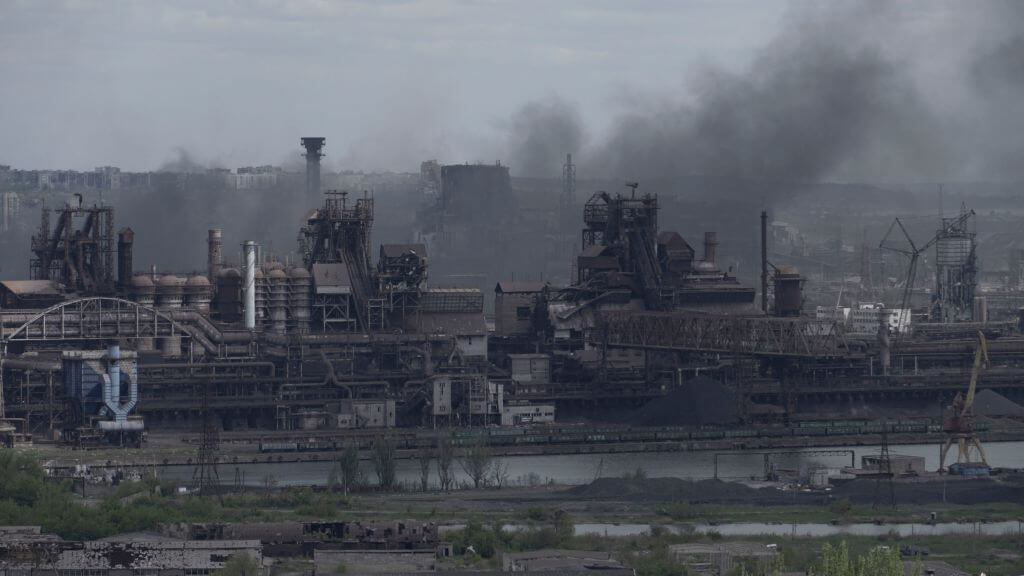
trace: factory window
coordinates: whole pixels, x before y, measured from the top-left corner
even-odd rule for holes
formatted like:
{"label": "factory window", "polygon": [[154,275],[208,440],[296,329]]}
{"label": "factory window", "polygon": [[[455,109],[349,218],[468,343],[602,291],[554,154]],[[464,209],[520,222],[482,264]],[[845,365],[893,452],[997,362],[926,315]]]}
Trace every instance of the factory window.
{"label": "factory window", "polygon": [[530,318],[530,306],[517,306],[516,309],[516,316],[518,320],[525,320]]}

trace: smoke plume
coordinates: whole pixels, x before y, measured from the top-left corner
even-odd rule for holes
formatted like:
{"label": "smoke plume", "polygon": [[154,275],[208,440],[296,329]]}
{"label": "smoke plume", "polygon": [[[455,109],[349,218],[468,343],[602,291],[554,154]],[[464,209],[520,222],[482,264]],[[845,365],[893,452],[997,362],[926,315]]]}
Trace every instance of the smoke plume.
{"label": "smoke plume", "polygon": [[517,174],[529,176],[544,176],[561,174],[561,159],[567,153],[579,150],[584,140],[583,121],[580,114],[573,105],[558,97],[552,97],[544,100],[527,103],[514,114],[509,125],[509,158],[511,169]]}
{"label": "smoke plume", "polygon": [[953,12],[926,37],[909,37],[925,9],[920,4],[870,3],[795,4],[777,37],[761,49],[746,68],[737,72],[709,65],[689,77],[684,92],[633,97],[617,115],[609,132],[580,151],[581,143],[565,137],[566,129],[581,124],[576,109],[560,100],[558,106],[542,101],[528,104],[514,114],[510,136],[521,173],[558,174],[552,165],[566,152],[578,152],[580,174],[673,185],[686,181],[720,182],[697,191],[709,197],[748,196],[756,188],[758,201],[784,200],[800,184],[832,180],[869,182],[1015,179],[1024,176],[1024,115],[1020,109],[1024,88],[1024,12],[1018,3],[987,3],[968,34],[980,39],[968,49],[951,46],[945,37],[973,8],[941,3],[934,10]]}

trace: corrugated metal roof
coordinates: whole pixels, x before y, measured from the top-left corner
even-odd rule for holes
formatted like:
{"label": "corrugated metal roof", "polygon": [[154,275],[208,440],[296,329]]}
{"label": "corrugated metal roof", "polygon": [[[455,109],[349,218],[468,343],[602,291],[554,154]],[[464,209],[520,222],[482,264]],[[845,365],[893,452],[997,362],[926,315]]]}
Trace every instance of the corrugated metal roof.
{"label": "corrugated metal roof", "polygon": [[56,282],[49,280],[7,280],[5,281],[0,281],[1,285],[13,294],[22,295],[36,294],[57,295],[62,294]]}

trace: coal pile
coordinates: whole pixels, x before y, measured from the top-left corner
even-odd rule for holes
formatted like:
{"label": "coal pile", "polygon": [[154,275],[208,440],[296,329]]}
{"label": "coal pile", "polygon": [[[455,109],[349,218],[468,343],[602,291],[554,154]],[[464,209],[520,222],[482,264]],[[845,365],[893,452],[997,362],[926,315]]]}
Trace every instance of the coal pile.
{"label": "coal pile", "polygon": [[[894,481],[894,490],[897,503],[912,504],[946,503],[966,505],[997,502],[1016,503],[1024,503],[1024,485],[1019,477],[987,478],[965,478],[949,477],[944,480],[910,481]],[[851,502],[865,504],[875,502],[876,498],[888,498],[888,488],[873,479],[859,479],[835,487],[832,491],[832,498],[848,498]]]}
{"label": "coal pile", "polygon": [[738,421],[738,402],[736,394],[723,384],[706,377],[698,377],[685,382],[681,387],[660,398],[655,399],[629,415],[626,419],[629,424],[636,426],[690,426],[732,424]]}
{"label": "coal pile", "polygon": [[[836,485],[830,492],[781,490],[773,487],[755,488],[739,483],[716,480],[704,480],[694,481],[668,477],[664,478],[600,478],[586,485],[573,487],[559,493],[564,499],[628,502],[687,502],[693,504],[792,505],[826,505],[835,500],[845,498],[856,504],[870,504],[888,499],[888,488],[876,479],[863,478]],[[1024,503],[1024,474],[1005,474],[998,477],[900,480],[893,483],[897,503],[923,505],[943,502],[966,505],[988,503]]]}
{"label": "coal pile", "polygon": [[592,500],[671,502],[707,503],[778,504],[789,503],[793,497],[773,488],[757,489],[738,483],[718,480],[702,480],[694,481],[677,478],[664,477],[660,478],[599,478],[589,484],[571,488],[566,491],[566,496],[573,499]]}
{"label": "coal pile", "polygon": [[978,392],[975,397],[974,407],[974,411],[976,415],[987,417],[1005,417],[1024,418],[1024,407],[1016,403],[1002,395],[992,390],[986,389]]}

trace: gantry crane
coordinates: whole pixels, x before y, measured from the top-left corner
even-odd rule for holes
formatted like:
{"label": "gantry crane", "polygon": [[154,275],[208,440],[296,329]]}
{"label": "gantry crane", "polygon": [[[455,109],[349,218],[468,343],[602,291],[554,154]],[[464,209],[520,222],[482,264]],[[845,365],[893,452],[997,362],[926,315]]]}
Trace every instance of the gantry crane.
{"label": "gantry crane", "polygon": [[976,449],[981,463],[987,466],[985,454],[980,441],[974,433],[973,424],[973,407],[977,383],[980,370],[988,365],[987,341],[984,333],[978,330],[978,339],[971,371],[969,385],[965,395],[958,393],[951,404],[944,409],[942,425],[946,437],[940,449],[939,472],[944,471],[946,458],[949,450],[955,441],[958,446],[957,463],[979,462],[971,459],[970,451],[972,447]]}

